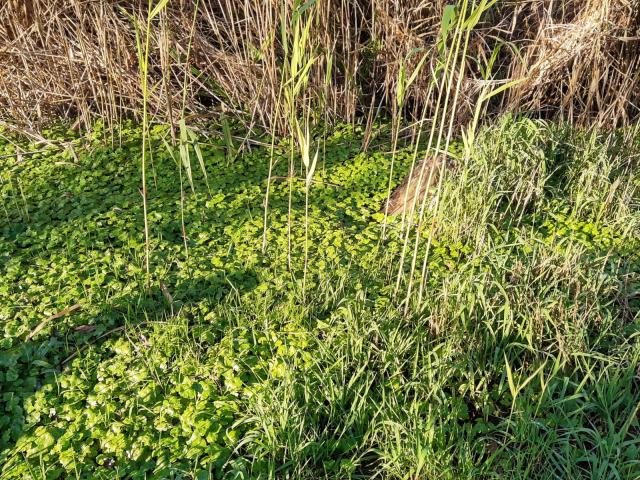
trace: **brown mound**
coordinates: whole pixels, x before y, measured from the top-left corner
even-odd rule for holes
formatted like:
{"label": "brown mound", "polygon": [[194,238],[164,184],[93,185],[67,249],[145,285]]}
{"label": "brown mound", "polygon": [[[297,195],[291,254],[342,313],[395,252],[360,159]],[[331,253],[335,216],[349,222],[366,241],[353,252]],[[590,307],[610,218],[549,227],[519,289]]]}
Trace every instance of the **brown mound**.
{"label": "brown mound", "polygon": [[606,126],[615,126],[629,121],[638,114],[640,95],[640,0],[567,0],[556,4],[556,11],[561,3],[562,9],[556,12],[552,9],[537,12],[537,32],[523,50],[523,62],[513,64],[511,78],[526,78],[524,82],[510,92],[510,107],[528,111],[559,113],[561,117],[584,125],[594,121]]}
{"label": "brown mound", "polygon": [[430,157],[419,162],[401,184],[392,193],[382,210],[388,214],[393,215],[405,212],[409,213],[419,211],[422,203],[426,195],[428,195],[430,190],[438,184],[441,167],[443,166],[445,157],[441,155]]}

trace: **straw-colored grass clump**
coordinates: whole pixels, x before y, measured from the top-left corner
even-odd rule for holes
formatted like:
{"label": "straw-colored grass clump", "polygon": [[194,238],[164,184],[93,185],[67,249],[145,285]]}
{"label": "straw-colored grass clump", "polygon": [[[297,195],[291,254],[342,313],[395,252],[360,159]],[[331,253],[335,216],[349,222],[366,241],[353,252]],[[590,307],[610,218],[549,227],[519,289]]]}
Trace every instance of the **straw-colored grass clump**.
{"label": "straw-colored grass clump", "polygon": [[[458,109],[459,122],[466,120],[483,85],[514,79],[526,79],[505,98],[495,97],[493,108],[517,107],[584,121],[595,118],[608,125],[627,120],[638,112],[640,79],[638,66],[640,10],[639,0],[525,0],[517,2],[502,0],[495,4],[473,33]],[[3,120],[32,128],[61,116],[77,119],[87,126],[98,116],[115,122],[123,117],[138,115],[142,108],[136,36],[144,28],[148,5],[145,1],[11,0],[0,5],[0,110]],[[187,113],[239,115],[246,123],[286,128],[280,100],[281,72],[284,60],[282,26],[291,26],[293,11],[305,2],[205,0],[192,2],[174,0],[155,18],[151,35],[148,102],[152,113],[164,119],[178,119],[185,106]],[[442,18],[448,2],[413,0],[317,0],[308,49],[318,57],[308,73],[307,101],[322,104],[328,118],[350,121],[367,112],[394,111],[400,69],[413,70],[425,51],[429,59],[436,59]],[[435,103],[431,79],[435,63],[428,61],[405,96],[403,114],[420,118],[423,106]],[[477,67],[492,62],[491,75]]]}

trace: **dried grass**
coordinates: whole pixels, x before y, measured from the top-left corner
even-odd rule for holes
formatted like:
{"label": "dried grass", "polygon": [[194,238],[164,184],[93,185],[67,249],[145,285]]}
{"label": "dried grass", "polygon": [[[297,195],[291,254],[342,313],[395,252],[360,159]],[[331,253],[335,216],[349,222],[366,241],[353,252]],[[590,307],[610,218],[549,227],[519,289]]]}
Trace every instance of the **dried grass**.
{"label": "dried grass", "polygon": [[[627,122],[638,113],[640,104],[640,69],[638,64],[640,51],[640,0],[574,0],[563,2],[538,2],[536,6],[536,18],[528,23],[538,27],[532,40],[524,49],[523,62],[514,64],[512,77],[526,77],[527,81],[510,93],[510,105],[523,110],[558,113],[567,120],[583,124],[595,121],[603,125],[612,126]],[[564,4],[562,10],[558,4]]]}
{"label": "dried grass", "polygon": [[[584,123],[595,120],[606,125],[630,121],[639,112],[640,78],[639,59],[640,0],[502,0],[480,26],[473,39],[457,113],[460,124],[466,121],[483,84],[501,79],[528,78],[504,98],[496,98],[491,108],[541,112]],[[146,0],[10,0],[0,5],[0,119],[34,129],[60,117],[77,119],[78,125],[88,126],[98,117],[115,124],[125,117],[140,115],[142,101],[134,24],[144,25],[147,4]],[[182,115],[182,90],[186,86],[185,112],[189,115],[235,115],[267,127],[286,128],[278,99],[284,50],[280,37],[281,21],[290,22],[294,0],[200,0],[195,29],[191,29],[196,1],[173,0],[153,25],[151,55],[149,108],[156,119],[176,121]],[[421,56],[409,54],[417,49],[434,51],[445,1],[403,0],[318,0],[310,47],[321,58],[310,71],[305,105],[321,105],[326,118],[348,121],[379,106],[392,113],[400,68],[403,61],[410,72]],[[403,113],[410,118],[422,118],[434,95],[429,89],[432,64],[427,66],[408,91]],[[499,42],[510,42],[501,51],[490,79],[482,78],[476,65],[486,62]],[[326,82],[329,54],[333,59],[330,82]],[[187,62],[189,40],[193,49]]]}

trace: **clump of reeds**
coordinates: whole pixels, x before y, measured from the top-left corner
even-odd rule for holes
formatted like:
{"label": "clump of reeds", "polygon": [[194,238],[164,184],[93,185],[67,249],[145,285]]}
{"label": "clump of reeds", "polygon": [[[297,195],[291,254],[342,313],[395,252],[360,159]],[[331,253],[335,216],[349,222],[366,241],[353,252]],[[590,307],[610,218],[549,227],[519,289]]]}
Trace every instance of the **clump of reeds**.
{"label": "clump of reeds", "polygon": [[[279,110],[282,68],[286,59],[281,27],[292,23],[283,18],[298,8],[313,5],[315,12],[309,35],[310,48],[332,58],[328,80],[325,61],[317,62],[309,72],[308,99],[322,105],[329,119],[351,120],[370,111],[396,112],[401,69],[413,71],[424,56],[414,52],[436,52],[446,1],[319,0],[307,1],[287,0],[263,2],[218,0],[195,2],[172,0],[151,24],[148,73],[149,89],[146,102],[151,115],[174,122],[180,118],[182,97],[186,90],[186,115],[238,115],[249,127],[256,124],[286,130],[288,123]],[[485,85],[499,86],[501,81],[527,79],[505,99],[492,101],[493,109],[541,110],[584,122],[593,118],[612,124],[628,120],[637,113],[640,79],[638,64],[639,0],[568,0],[556,3],[550,0],[496,1],[471,36],[467,66],[461,86],[456,122],[462,124],[472,116],[476,99]],[[57,117],[71,118],[88,127],[97,117],[116,123],[125,116],[141,116],[143,97],[138,76],[135,25],[145,24],[148,2],[132,0],[81,1],[77,0],[11,0],[0,4],[0,114],[3,120],[34,128]],[[405,95],[400,114],[413,119],[421,119],[425,106],[435,109],[431,77],[437,56],[429,53],[426,64]],[[487,77],[480,66],[492,63],[494,75]]]}
{"label": "clump of reeds", "polygon": [[584,124],[596,120],[600,125],[613,126],[627,122],[638,113],[638,101],[640,97],[640,71],[639,67],[640,39],[640,2],[636,0],[572,0],[564,2],[541,2],[538,6],[533,2],[520,8],[531,17],[526,35],[529,40],[521,49],[522,61],[513,63],[511,76],[528,79],[510,93],[509,107],[516,107],[526,111],[543,111],[548,115],[558,113],[565,119]]}

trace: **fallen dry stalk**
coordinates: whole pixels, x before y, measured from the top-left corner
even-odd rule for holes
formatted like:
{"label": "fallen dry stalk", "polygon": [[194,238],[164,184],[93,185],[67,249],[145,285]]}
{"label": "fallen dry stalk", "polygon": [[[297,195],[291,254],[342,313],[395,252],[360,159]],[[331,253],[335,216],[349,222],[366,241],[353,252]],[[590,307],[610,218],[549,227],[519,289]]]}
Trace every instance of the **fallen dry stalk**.
{"label": "fallen dry stalk", "polygon": [[54,320],[65,316],[75,312],[81,309],[83,307],[79,304],[75,304],[47,318],[37,325],[36,328],[29,333],[26,338],[27,341],[30,340],[46,326],[50,322]]}

